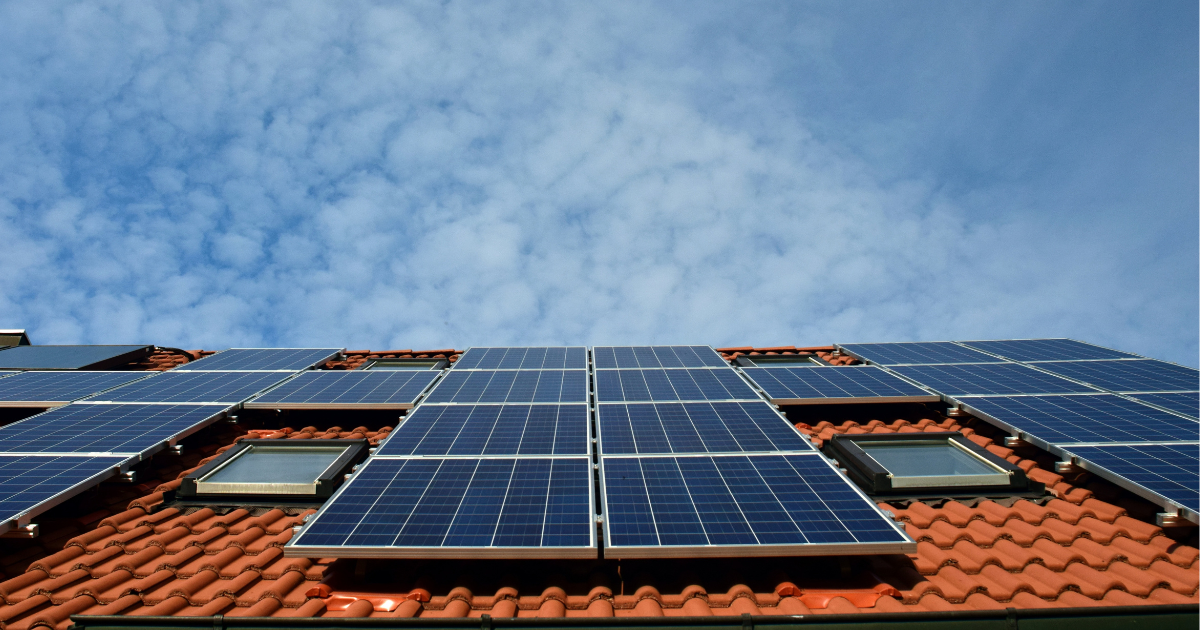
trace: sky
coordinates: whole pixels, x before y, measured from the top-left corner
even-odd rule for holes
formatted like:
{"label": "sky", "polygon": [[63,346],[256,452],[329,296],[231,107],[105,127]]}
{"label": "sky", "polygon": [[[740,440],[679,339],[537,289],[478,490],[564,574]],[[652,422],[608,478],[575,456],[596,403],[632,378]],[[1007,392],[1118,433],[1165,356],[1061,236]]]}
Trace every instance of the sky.
{"label": "sky", "polygon": [[305,346],[387,349],[549,344],[815,345],[881,341],[1070,337],[1194,366],[1200,363],[1200,105],[1197,2],[607,2],[59,2],[0,2],[0,328],[27,328],[34,343],[141,343],[190,348]]}

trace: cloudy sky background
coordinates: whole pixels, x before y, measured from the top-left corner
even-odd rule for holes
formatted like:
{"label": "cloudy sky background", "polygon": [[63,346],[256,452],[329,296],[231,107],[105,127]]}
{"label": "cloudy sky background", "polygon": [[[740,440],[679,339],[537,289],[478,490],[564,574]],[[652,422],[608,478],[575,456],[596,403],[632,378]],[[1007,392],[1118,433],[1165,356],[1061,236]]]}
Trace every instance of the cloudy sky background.
{"label": "cloudy sky background", "polygon": [[1135,2],[675,3],[242,3],[138,2],[3,2],[0,15],[0,327],[27,327],[36,343],[141,343],[215,349],[232,346],[465,347],[470,345],[673,343],[804,345],[844,342],[1069,336],[1197,366],[1198,306],[1197,3]]}

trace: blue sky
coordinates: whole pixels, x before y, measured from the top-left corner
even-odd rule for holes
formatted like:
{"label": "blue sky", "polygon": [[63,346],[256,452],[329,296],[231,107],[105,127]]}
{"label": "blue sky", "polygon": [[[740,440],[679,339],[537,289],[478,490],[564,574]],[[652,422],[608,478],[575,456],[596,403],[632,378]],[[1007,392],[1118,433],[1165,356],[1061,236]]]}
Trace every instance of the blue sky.
{"label": "blue sky", "polygon": [[845,342],[1069,336],[1195,366],[1198,362],[1198,19],[1196,2],[612,3],[137,2],[0,3],[0,327],[27,327],[36,343],[144,343],[188,347],[331,345],[375,349],[547,343],[673,343],[803,345]]}

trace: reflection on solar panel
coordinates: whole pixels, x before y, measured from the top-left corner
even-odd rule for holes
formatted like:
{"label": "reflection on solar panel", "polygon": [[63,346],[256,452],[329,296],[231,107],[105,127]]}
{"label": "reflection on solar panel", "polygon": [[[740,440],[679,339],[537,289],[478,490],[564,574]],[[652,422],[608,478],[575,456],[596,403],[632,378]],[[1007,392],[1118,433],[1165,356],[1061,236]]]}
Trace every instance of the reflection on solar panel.
{"label": "reflection on solar panel", "polygon": [[415,371],[364,371],[360,370],[338,371],[316,370],[303,372],[297,377],[261,395],[244,406],[249,408],[298,409],[340,408],[387,409],[407,409],[413,406],[417,398],[436,378],[440,372],[431,370]]}
{"label": "reflection on solar panel", "polygon": [[0,351],[0,367],[5,369],[54,370],[101,369],[134,360],[148,353],[150,346],[142,345],[84,345],[38,346],[14,346]]}
{"label": "reflection on solar panel", "polygon": [[1139,394],[1131,396],[1131,398],[1178,412],[1200,420],[1200,392],[1184,392],[1182,393],[1148,394]]}
{"label": "reflection on solar panel", "polygon": [[1085,460],[1079,463],[1086,469],[1095,471],[1097,466],[1112,475],[1118,476],[1133,484],[1121,484],[1137,493],[1140,486],[1195,512],[1200,512],[1200,472],[1200,446],[1192,444],[1153,445],[1116,445],[1073,447],[1069,449],[1070,453]]}
{"label": "reflection on solar panel", "polygon": [[1110,394],[1088,395],[1002,397],[984,397],[967,399],[963,404],[973,413],[981,413],[1012,430],[1019,431],[1045,442],[1066,448],[1072,443],[1110,443],[1188,441],[1200,440],[1200,423]]}
{"label": "reflection on solar panel", "polygon": [[1076,383],[1015,363],[969,364],[945,365],[903,366],[891,367],[892,371],[918,382],[944,395],[956,396],[1071,393],[1089,393],[1097,391],[1090,387]]}
{"label": "reflection on solar panel", "polygon": [[589,436],[588,407],[583,404],[569,405],[423,405],[409,415],[384,443],[375,457],[400,456],[439,456],[574,455],[587,455]]}
{"label": "reflection on solar panel", "polygon": [[455,370],[478,369],[496,370],[501,369],[587,369],[586,347],[512,347],[470,348],[453,366]]}
{"label": "reflection on solar panel", "polygon": [[611,404],[598,406],[599,443],[602,454],[662,454],[763,452],[784,451],[812,452],[812,445],[765,402],[743,403],[718,403]]}
{"label": "reflection on solar panel", "polygon": [[588,401],[587,376],[586,370],[541,370],[507,371],[478,370],[458,372],[451,369],[426,398],[426,403],[557,403],[584,402]]}
{"label": "reflection on solar panel", "polygon": [[830,368],[784,367],[744,368],[744,372],[766,393],[773,403],[780,404],[886,402],[935,402],[940,398],[876,367],[834,367]]}
{"label": "reflection on solar panel", "polygon": [[0,406],[9,407],[47,407],[56,406],[135,381],[146,378],[154,373],[140,372],[45,371],[41,372],[35,371],[16,374],[0,381]]}
{"label": "reflection on solar panel", "polygon": [[395,459],[371,458],[288,546],[289,554],[316,557],[360,557],[499,558],[568,557],[593,558],[597,556],[593,510],[591,461],[587,458],[465,459]]}
{"label": "reflection on solar panel", "polygon": [[606,558],[780,555],[900,553],[915,549],[915,545],[819,455],[791,455],[603,458]]}
{"label": "reflection on solar panel", "polygon": [[21,372],[15,371],[10,371],[0,370],[0,378],[2,378],[14,375],[19,373]]}
{"label": "reflection on solar panel", "polygon": [[167,372],[93,397],[88,401],[128,402],[219,403],[238,404],[288,377],[287,373],[273,372]]}
{"label": "reflection on solar panel", "polygon": [[731,369],[714,370],[710,369],[629,369],[623,370],[604,370],[596,372],[597,402],[674,401],[725,400],[761,400],[754,390]]}
{"label": "reflection on solar panel", "polygon": [[341,349],[327,349],[230,349],[175,368],[174,371],[297,371],[320,365],[340,353]]}
{"label": "reflection on solar panel", "polygon": [[593,347],[594,364],[597,369],[632,368],[729,367],[724,359],[711,348],[707,346],[636,346],[632,347]]}
{"label": "reflection on solar panel", "polygon": [[1200,390],[1200,371],[1156,360],[1107,360],[1103,361],[1083,361],[1045,362],[1036,364],[1039,368],[1102,388],[1117,392],[1186,392]]}
{"label": "reflection on solar panel", "polygon": [[1135,355],[1117,351],[1069,339],[1030,339],[1023,340],[967,341],[961,343],[972,348],[999,355],[1011,360],[1020,361],[1070,360],[1139,358]]}
{"label": "reflection on solar panel", "polygon": [[903,342],[899,343],[840,344],[841,349],[862,360],[884,365],[963,363],[979,363],[1000,362],[1004,360],[949,342]]}
{"label": "reflection on solar panel", "polygon": [[45,510],[117,473],[120,466],[129,459],[124,457],[34,456],[0,455],[0,534]]}
{"label": "reflection on solar panel", "polygon": [[169,441],[189,434],[216,419],[225,411],[224,407],[208,405],[147,405],[125,404],[116,405],[77,403],[45,412],[0,428],[0,453],[109,453],[142,454]]}

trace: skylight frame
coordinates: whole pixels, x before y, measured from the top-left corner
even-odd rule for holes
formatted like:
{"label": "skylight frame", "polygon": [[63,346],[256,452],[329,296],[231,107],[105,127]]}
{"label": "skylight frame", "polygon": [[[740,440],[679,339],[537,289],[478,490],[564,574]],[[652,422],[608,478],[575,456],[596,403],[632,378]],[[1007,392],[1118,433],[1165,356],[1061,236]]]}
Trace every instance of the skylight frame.
{"label": "skylight frame", "polygon": [[[288,501],[323,501],[329,498],[341,484],[351,468],[366,457],[369,447],[369,440],[294,440],[251,439],[239,441],[235,446],[183,478],[176,495],[178,499],[192,500],[221,500],[235,497],[244,501],[251,501],[257,498]],[[251,456],[256,448],[267,450],[290,450],[302,451],[316,448],[331,449],[341,447],[343,452],[310,483],[269,482],[265,483],[221,482],[206,481],[241,458]]]}

